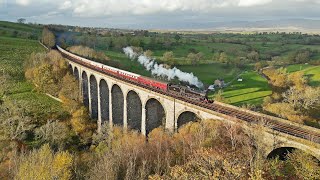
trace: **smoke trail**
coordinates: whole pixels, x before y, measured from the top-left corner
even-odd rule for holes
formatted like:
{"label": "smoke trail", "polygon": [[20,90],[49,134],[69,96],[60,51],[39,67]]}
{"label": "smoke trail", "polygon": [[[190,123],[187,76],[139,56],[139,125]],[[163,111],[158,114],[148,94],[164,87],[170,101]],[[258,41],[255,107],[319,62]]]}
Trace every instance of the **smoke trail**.
{"label": "smoke trail", "polygon": [[189,83],[190,85],[194,85],[198,87],[198,88],[202,88],[203,87],[203,83],[195,76],[191,73],[186,73],[175,67],[170,69],[165,68],[163,64],[159,64],[153,59],[151,59],[143,55],[139,55],[133,51],[134,50],[130,47],[125,47],[127,48],[123,48],[124,53],[131,59],[135,59],[138,57],[137,61],[147,69],[145,70],[151,71],[152,75],[153,75],[159,76],[165,78],[170,81],[171,80],[177,77],[179,81],[181,81]]}

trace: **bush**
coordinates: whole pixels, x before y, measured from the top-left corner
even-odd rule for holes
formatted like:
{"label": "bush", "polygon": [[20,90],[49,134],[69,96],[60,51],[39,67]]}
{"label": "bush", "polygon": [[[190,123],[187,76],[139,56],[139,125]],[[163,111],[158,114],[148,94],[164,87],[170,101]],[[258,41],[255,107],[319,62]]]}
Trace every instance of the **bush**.
{"label": "bush", "polygon": [[70,153],[62,151],[54,152],[49,148],[51,147],[47,144],[42,146],[39,150],[34,150],[29,153],[21,154],[18,159],[17,166],[17,171],[15,174],[15,179],[31,179],[35,180],[50,179],[57,179],[66,180],[71,179],[72,175],[73,157]]}

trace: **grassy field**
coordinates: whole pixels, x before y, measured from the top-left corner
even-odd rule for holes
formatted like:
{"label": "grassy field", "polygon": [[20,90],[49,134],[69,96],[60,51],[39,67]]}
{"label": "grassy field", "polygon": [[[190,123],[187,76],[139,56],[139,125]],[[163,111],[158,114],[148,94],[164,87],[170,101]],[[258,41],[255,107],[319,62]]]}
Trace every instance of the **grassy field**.
{"label": "grassy field", "polygon": [[115,52],[111,51],[107,51],[105,54],[113,60],[111,61],[114,61],[120,64],[120,68],[128,71],[131,72],[137,73],[144,76],[151,77],[151,73],[149,72],[135,60],[131,60],[123,53]]}
{"label": "grassy field", "polygon": [[308,76],[310,79],[310,85],[315,86],[320,86],[320,66],[314,66],[316,67],[312,67],[302,70],[305,72],[306,76]]}
{"label": "grassy field", "polygon": [[[262,77],[257,73],[253,71],[244,72],[241,76],[243,78],[243,82],[234,81],[230,86],[223,90],[223,95],[229,103],[236,105],[248,104],[252,104],[259,105],[263,102],[263,98],[270,95],[272,93],[267,81],[267,80]],[[291,65],[287,67],[288,72],[290,73],[298,71],[303,71],[309,79],[309,84],[312,86],[320,86],[320,66],[314,66],[306,64],[299,65]],[[213,99],[214,94],[210,95]]]}
{"label": "grassy field", "polygon": [[7,94],[7,98],[9,98],[24,105],[29,113],[33,115],[36,119],[42,120],[46,117],[54,115],[58,116],[63,113],[60,103],[50,98],[43,94],[38,93],[33,91],[33,85],[26,81],[24,77],[24,73],[23,64],[24,60],[33,52],[39,52],[44,51],[43,47],[36,41],[23,39],[3,37],[0,37],[1,46],[0,47],[0,71],[8,74],[13,78],[9,80],[9,86]]}
{"label": "grassy field", "polygon": [[306,64],[300,64],[296,65],[291,65],[287,67],[286,67],[288,72],[290,73],[300,71],[304,72],[304,73],[309,79],[309,84],[312,86],[320,86],[320,66],[314,66]]}
{"label": "grassy field", "polygon": [[272,94],[271,90],[266,79],[265,79],[256,72],[252,71],[245,71],[247,72],[243,72],[240,76],[243,80],[242,82],[238,82],[237,80],[233,81],[230,86],[223,90],[223,95],[230,104],[239,105],[246,104],[250,104],[259,105],[263,102],[263,98]]}
{"label": "grassy field", "polygon": [[213,83],[216,79],[223,79],[227,82],[231,81],[233,79],[239,74],[241,73],[241,70],[232,66],[226,66],[222,64],[218,63],[215,63],[211,64],[204,64],[192,66],[190,65],[183,66],[179,66],[177,67],[183,71],[191,73],[191,72],[196,76],[204,83],[208,85]]}
{"label": "grassy field", "polygon": [[[211,60],[214,54],[214,53],[218,53],[220,51],[226,52],[228,54],[235,56],[234,52],[237,50],[241,53],[237,54],[239,56],[246,56],[245,51],[246,51],[248,47],[244,45],[237,44],[223,43],[209,43],[199,42],[191,45],[187,44],[183,44],[178,46],[174,46],[171,50],[173,51],[175,57],[179,58],[184,57],[185,57],[189,54],[189,50],[191,49],[195,49],[196,51],[201,52],[204,54],[204,59],[207,60]],[[154,50],[154,55],[159,57],[163,55],[163,53],[167,51],[165,50],[156,50],[155,52]]]}
{"label": "grassy field", "polygon": [[0,36],[7,37],[16,37],[28,39],[32,39],[37,40],[40,35],[42,30],[42,26],[41,25],[29,24],[21,24],[3,21],[0,21]]}
{"label": "grassy field", "polygon": [[0,21],[0,27],[4,29],[5,28],[12,30],[14,30],[28,32],[38,31],[42,31],[42,26],[38,25],[28,24],[21,24],[10,22],[4,21]]}
{"label": "grassy field", "polygon": [[[176,67],[185,72],[192,73],[196,76],[204,83],[208,85],[213,83],[215,79],[221,78],[225,80],[226,81],[230,81],[236,77],[237,75],[241,73],[241,70],[232,66],[225,66],[224,64],[218,63],[211,63],[211,64],[189,65],[181,65]],[[109,57],[114,61],[115,61],[121,64],[121,68],[126,70],[146,76],[151,77],[151,73],[149,72],[141,65],[135,60],[131,60],[128,58],[122,53],[110,51],[107,51],[106,54]]]}

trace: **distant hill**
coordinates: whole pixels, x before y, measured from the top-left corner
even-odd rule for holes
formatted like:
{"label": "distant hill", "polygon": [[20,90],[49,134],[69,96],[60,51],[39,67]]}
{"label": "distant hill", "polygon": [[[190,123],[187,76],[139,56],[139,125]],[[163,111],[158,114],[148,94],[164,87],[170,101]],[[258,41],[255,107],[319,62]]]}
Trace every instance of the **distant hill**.
{"label": "distant hill", "polygon": [[[250,21],[237,21],[215,22],[204,22],[184,24],[175,24],[175,26],[179,28],[170,29],[173,31],[197,31],[197,32],[201,31],[205,32],[206,31],[210,32],[211,31],[218,31],[247,32],[245,31],[254,32],[268,32],[272,31],[291,32],[317,33],[320,33],[320,20],[302,19],[287,19],[285,20],[272,20]],[[171,24],[167,24],[168,28]]]}

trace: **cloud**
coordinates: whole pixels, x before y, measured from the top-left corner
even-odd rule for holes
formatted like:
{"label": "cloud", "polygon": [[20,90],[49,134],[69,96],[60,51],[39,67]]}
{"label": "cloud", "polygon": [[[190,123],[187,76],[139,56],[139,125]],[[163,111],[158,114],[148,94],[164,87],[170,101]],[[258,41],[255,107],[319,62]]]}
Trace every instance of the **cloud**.
{"label": "cloud", "polygon": [[141,0],[137,1],[133,0],[79,0],[73,0],[71,1],[67,1],[63,4],[74,11],[73,13],[80,16],[88,16],[92,17],[96,16],[113,15],[126,14],[141,15],[150,14],[172,12],[194,12],[199,13],[206,12],[206,13],[214,11],[219,8],[236,7],[246,7],[266,4],[272,2],[272,0]]}
{"label": "cloud", "polygon": [[[31,6],[35,4],[49,5],[57,9],[51,9],[51,11],[65,11],[79,17],[97,17],[114,16],[137,15],[146,15],[174,13],[199,13],[197,14],[220,12],[225,9],[237,10],[244,8],[266,5],[275,4],[272,8],[277,8],[276,3],[281,1],[266,0],[57,0],[53,1],[47,0],[43,0],[40,2],[36,0],[16,0],[16,4],[23,6]],[[282,3],[301,3],[305,4],[312,3],[318,3],[320,0],[281,0]]]}
{"label": "cloud", "polygon": [[252,6],[261,5],[267,4],[272,2],[272,0],[240,0],[238,4],[240,7],[248,7]]}
{"label": "cloud", "polygon": [[4,20],[13,20],[20,17],[24,17],[33,21],[44,23],[61,23],[77,25],[104,26],[109,25],[115,27],[129,28],[133,26],[137,28],[141,27],[146,28],[154,28],[163,27],[167,28],[174,27],[183,28],[185,27],[193,29],[199,27],[199,24],[207,24],[211,22],[224,21],[250,20],[252,21],[264,19],[295,18],[314,18],[319,19],[320,0],[53,0],[0,0],[0,17]]}
{"label": "cloud", "polygon": [[31,2],[30,0],[16,0],[16,2],[18,5],[25,6],[29,5]]}
{"label": "cloud", "polygon": [[62,3],[61,4],[59,8],[61,10],[67,10],[71,8],[72,6],[72,2],[70,1],[66,1]]}
{"label": "cloud", "polygon": [[320,0],[296,0],[294,1],[301,2],[306,2],[310,3],[311,2],[316,3],[320,3]]}

